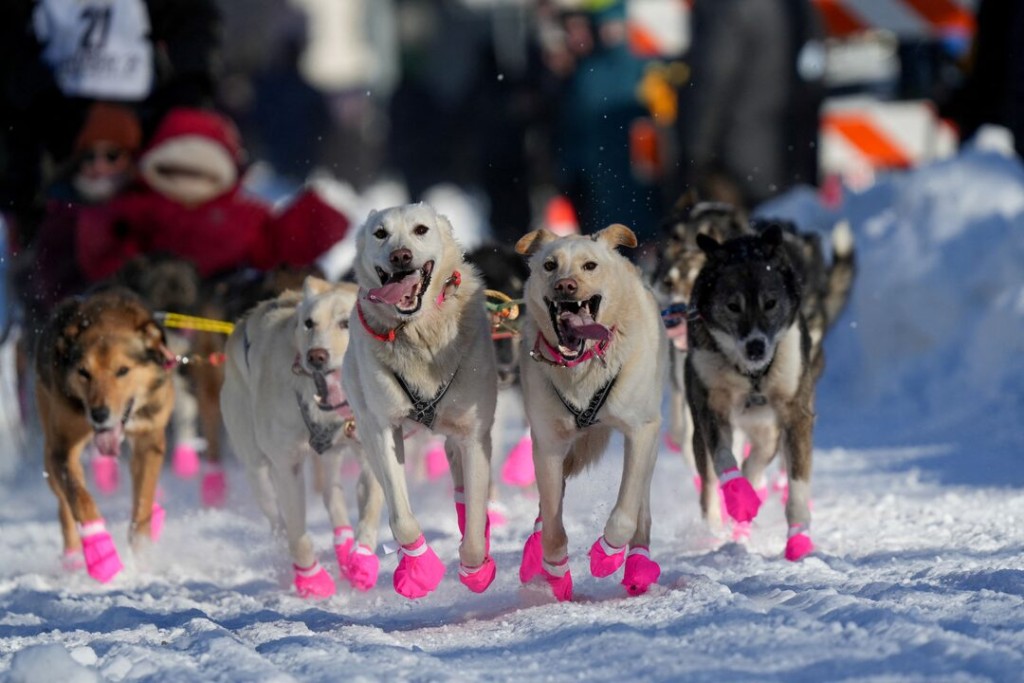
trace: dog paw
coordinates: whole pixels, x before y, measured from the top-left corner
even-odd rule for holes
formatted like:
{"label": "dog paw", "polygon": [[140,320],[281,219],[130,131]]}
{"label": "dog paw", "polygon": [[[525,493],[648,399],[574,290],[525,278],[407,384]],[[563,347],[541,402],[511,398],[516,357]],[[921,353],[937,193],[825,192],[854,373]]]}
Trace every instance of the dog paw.
{"label": "dog paw", "polygon": [[761,505],[761,501],[751,484],[740,472],[738,468],[732,468],[725,471],[720,478],[721,489],[728,514],[735,520],[739,522],[749,522],[755,518]]}
{"label": "dog paw", "polygon": [[355,589],[362,591],[368,591],[376,585],[379,571],[379,558],[375,555],[370,547],[364,544],[360,544],[348,555],[348,563],[344,573],[348,580]]}
{"label": "dog paw", "polygon": [[490,586],[494,579],[496,574],[496,565],[492,557],[488,556],[480,566],[476,567],[467,567],[460,563],[459,572],[459,578],[462,583],[475,593],[483,593]]}
{"label": "dog paw", "polygon": [[555,565],[546,561],[542,561],[541,573],[546,581],[554,597],[560,602],[572,600],[573,589],[573,585],[569,563],[569,558],[567,557]]}
{"label": "dog paw", "polygon": [[68,549],[62,554],[61,561],[62,570],[67,573],[75,573],[81,570],[86,566],[84,557],[81,549],[76,550]]}
{"label": "dog paw", "polygon": [[433,591],[440,582],[444,574],[444,566],[435,553],[427,544],[424,538],[421,534],[418,539],[412,543],[402,546],[399,551],[400,560],[393,576],[393,583],[395,591],[406,598],[415,599],[423,597]]}
{"label": "dog paw", "polygon": [[661,572],[659,564],[650,558],[648,548],[641,546],[637,546],[630,549],[625,565],[624,577],[622,583],[629,595],[636,596],[646,593],[651,585],[657,583]]}
{"label": "dog paw", "polygon": [[88,574],[101,583],[106,583],[113,579],[124,567],[110,535],[106,528],[103,520],[97,520],[82,525],[81,533],[82,539],[82,549],[86,567]]}
{"label": "dog paw", "polygon": [[339,568],[339,573],[342,578],[347,578],[347,575],[350,553],[354,543],[354,533],[351,526],[339,526],[334,528],[334,549],[336,558]]}
{"label": "dog paw", "polygon": [[172,455],[172,467],[174,474],[181,478],[192,478],[198,474],[200,467],[200,463],[199,454],[193,446],[187,443],[181,443],[176,446]]}
{"label": "dog paw", "polygon": [[539,529],[530,535],[524,545],[520,568],[519,572],[521,583],[528,583],[541,573],[542,569],[542,558],[543,552],[542,548],[541,533]]}
{"label": "dog paw", "polygon": [[619,569],[625,561],[627,546],[615,547],[610,545],[603,534],[592,546],[589,552],[591,575],[600,578],[609,576]]}
{"label": "dog paw", "polygon": [[119,482],[119,464],[116,456],[96,455],[91,462],[93,477],[99,492],[106,495],[110,495],[116,492]]}
{"label": "dog paw", "polygon": [[521,438],[509,452],[503,465],[501,474],[503,482],[511,486],[527,487],[535,482],[535,473],[533,459],[533,449],[531,437],[527,434]]}
{"label": "dog paw", "polygon": [[795,525],[790,528],[789,537],[786,544],[785,553],[785,558],[790,561],[798,561],[810,553],[814,550],[814,545],[805,528],[801,525]]}
{"label": "dog paw", "polygon": [[166,516],[166,510],[158,503],[154,501],[152,508],[150,528],[150,539],[155,542],[158,541],[162,533]]}
{"label": "dog paw", "polygon": [[306,568],[302,568],[297,565],[293,565],[294,573],[294,584],[299,597],[307,599],[323,599],[334,595],[336,589],[335,584],[329,573],[315,560],[313,566]]}
{"label": "dog paw", "polygon": [[219,467],[216,467],[207,472],[203,477],[201,484],[201,497],[202,503],[205,507],[214,508],[219,508],[224,506],[226,499],[227,484],[224,470]]}

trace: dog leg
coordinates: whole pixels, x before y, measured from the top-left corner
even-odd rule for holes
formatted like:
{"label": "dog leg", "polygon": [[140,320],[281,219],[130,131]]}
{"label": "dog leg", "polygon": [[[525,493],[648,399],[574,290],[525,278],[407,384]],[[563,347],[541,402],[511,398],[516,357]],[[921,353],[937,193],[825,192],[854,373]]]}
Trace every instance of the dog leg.
{"label": "dog leg", "polygon": [[[564,444],[562,449],[543,449],[542,444],[551,443],[546,438],[543,442],[534,441],[534,461],[540,500],[541,517],[544,521],[541,531],[542,559],[541,572],[556,599],[560,601],[571,601],[573,584],[569,568],[567,548],[568,541],[562,518],[562,508],[565,484],[565,454],[568,449]],[[526,560],[527,546],[524,550],[524,564]]]}
{"label": "dog leg", "polygon": [[768,488],[764,473],[766,468],[774,457],[778,446],[778,430],[773,426],[763,426],[752,431],[749,435],[751,449],[749,457],[743,462],[742,471],[745,478],[751,483],[762,502],[767,498]]}
{"label": "dog leg", "polygon": [[132,521],[129,530],[129,541],[133,548],[137,549],[144,538],[156,540],[160,530],[155,526],[155,517],[162,523],[163,511],[155,501],[156,488],[165,455],[166,438],[164,429],[154,429],[131,438],[132,454],[130,465],[133,492]]}
{"label": "dog leg", "polygon": [[367,464],[363,462],[360,476],[357,486],[357,494],[359,509],[359,520],[353,552],[349,553],[346,574],[353,587],[359,590],[368,590],[376,584],[379,571],[379,559],[374,553],[377,543],[377,535],[384,498],[383,490]]}
{"label": "dog leg", "polygon": [[812,461],[812,437],[813,415],[800,411],[794,411],[798,413],[785,431],[783,438],[789,476],[789,495],[786,505],[786,515],[789,528],[785,554],[786,558],[791,561],[797,561],[813,551],[814,547],[809,534],[811,518],[810,509],[810,481]]}
{"label": "dog leg", "polygon": [[[64,548],[63,563],[68,570],[75,570],[84,565],[81,556],[82,545],[77,525],[63,482],[62,468],[58,466],[59,457],[53,449],[47,448],[45,460],[45,469],[47,482],[58,501],[58,512],[63,539]],[[81,446],[77,451],[81,453]]]}
{"label": "dog leg", "polygon": [[749,481],[742,475],[732,448],[732,429],[728,421],[717,418],[715,428],[710,430],[710,438],[709,449],[712,454],[715,472],[718,478],[727,512],[737,523],[750,522],[757,515],[761,502]]}
{"label": "dog leg", "polygon": [[412,514],[402,461],[404,457],[401,428],[389,428],[384,425],[370,424],[360,430],[369,461],[382,488],[388,505],[390,526],[395,539],[401,546],[399,563],[393,576],[393,582],[396,592],[410,599],[424,597],[436,588],[444,574],[444,566],[431,548],[427,544],[418,523]]}
{"label": "dog leg", "polygon": [[604,535],[595,542],[590,551],[590,566],[592,575],[602,578],[613,573],[625,562],[627,544],[636,534],[642,504],[649,493],[655,458],[660,421],[653,420],[625,433],[625,456],[623,460],[623,471],[616,503],[605,526]]}
{"label": "dog leg", "polygon": [[630,548],[625,561],[625,568],[622,583],[628,594],[635,596],[643,594],[649,589],[650,585],[656,583],[660,577],[661,569],[657,562],[651,559],[649,551],[651,520],[649,489],[641,504],[636,532],[630,542]]}
{"label": "dog leg", "polygon": [[465,488],[465,531],[460,548],[460,581],[474,592],[481,593],[490,585],[494,578],[496,570],[494,560],[489,554],[489,523],[487,509],[491,485],[491,444],[490,425],[479,425],[475,435],[467,439],[459,439],[455,451],[461,454],[461,466]]}
{"label": "dog leg", "polygon": [[334,535],[333,544],[341,578],[347,578],[347,570],[351,550],[354,543],[354,533],[349,518],[340,479],[342,453],[337,449],[332,449],[325,453],[313,456],[314,474],[314,481],[319,480],[319,492],[331,523]]}
{"label": "dog leg", "polygon": [[199,471],[199,458],[196,448],[197,439],[196,424],[199,418],[197,401],[191,389],[190,380],[177,372],[173,372],[172,379],[175,390],[175,401],[172,419],[175,446],[172,456],[172,467],[175,474],[183,478],[193,478]]}
{"label": "dog leg", "polygon": [[318,562],[312,541],[307,531],[306,522],[305,483],[304,472],[301,459],[287,457],[288,464],[271,468],[270,473],[283,519],[294,569],[294,585],[299,596],[305,598],[327,598],[335,593],[335,585],[333,580],[324,568]]}

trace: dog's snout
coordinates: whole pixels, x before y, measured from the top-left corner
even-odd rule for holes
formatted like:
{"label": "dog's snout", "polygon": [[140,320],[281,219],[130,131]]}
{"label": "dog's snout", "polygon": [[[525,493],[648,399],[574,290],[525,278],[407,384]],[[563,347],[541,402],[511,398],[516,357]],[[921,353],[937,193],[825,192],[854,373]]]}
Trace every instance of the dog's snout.
{"label": "dog's snout", "polygon": [[406,248],[401,248],[392,251],[389,256],[389,261],[393,268],[408,268],[412,261],[413,255],[410,249]]}
{"label": "dog's snout", "polygon": [[573,278],[562,278],[555,283],[554,288],[555,292],[560,295],[567,296],[575,295],[578,290],[578,284]]}
{"label": "dog's snout", "polygon": [[312,348],[307,353],[307,361],[312,368],[316,370],[320,370],[326,367],[329,361],[329,352],[324,348]]}
{"label": "dog's snout", "polygon": [[90,407],[90,417],[92,421],[97,424],[101,424],[106,422],[110,415],[109,407],[101,405],[102,406]]}
{"label": "dog's snout", "polygon": [[764,358],[766,351],[766,345],[764,340],[760,339],[754,339],[748,341],[745,346],[745,349],[748,359],[752,361],[759,361]]}

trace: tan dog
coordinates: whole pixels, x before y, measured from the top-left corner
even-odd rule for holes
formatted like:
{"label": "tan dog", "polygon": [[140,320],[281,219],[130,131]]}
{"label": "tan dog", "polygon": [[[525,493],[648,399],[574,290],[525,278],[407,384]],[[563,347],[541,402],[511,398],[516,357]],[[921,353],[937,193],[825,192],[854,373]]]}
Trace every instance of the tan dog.
{"label": "tan dog", "polygon": [[567,538],[562,519],[562,502],[566,480],[603,455],[613,428],[623,432],[626,445],[620,491],[601,538],[590,548],[591,573],[607,577],[626,562],[624,584],[631,594],[644,593],[661,571],[648,555],[651,522],[650,489],[661,422],[659,388],[667,370],[668,342],[653,293],[645,286],[636,267],[614,250],[618,246],[637,246],[635,235],[625,226],[612,225],[594,235],[558,238],[548,231],[533,231],[519,240],[516,251],[530,256],[531,273],[525,289],[528,314],[522,328],[521,373],[526,410],[533,436],[535,466],[543,528],[531,536],[525,547],[519,576],[525,582],[542,574],[559,600],[572,599],[572,581],[568,565]]}
{"label": "tan dog", "polygon": [[244,463],[259,504],[275,529],[284,528],[294,564],[296,588],[301,597],[325,598],[335,593],[335,582],[320,564],[306,526],[306,500],[303,462],[313,453],[323,459],[325,474],[323,500],[334,528],[335,551],[341,576],[365,591],[375,584],[379,563],[374,553],[383,496],[379,485],[365,466],[358,484],[360,515],[358,530],[353,535],[340,482],[341,460],[347,450],[358,452],[351,412],[340,385],[340,367],[349,343],[348,321],[356,301],[356,286],[346,283],[334,285],[311,276],[305,280],[301,294],[290,291],[258,305],[240,321],[226,344],[227,363],[220,398],[226,429],[239,459]]}
{"label": "tan dog", "polygon": [[352,338],[343,367],[343,384],[352,404],[367,457],[385,491],[392,532],[402,548],[394,577],[395,590],[407,598],[420,598],[435,589],[443,576],[444,566],[422,536],[421,528],[411,511],[403,466],[402,425],[412,420],[446,437],[446,450],[456,491],[456,509],[463,536],[460,552],[460,580],[476,593],[485,590],[494,579],[495,567],[488,548],[486,510],[490,480],[491,434],[497,391],[495,360],[482,284],[476,270],[465,261],[447,220],[424,203],[372,212],[357,238],[356,274],[361,296],[351,323]]}
{"label": "tan dog", "polygon": [[165,335],[139,298],[125,289],[111,289],[86,298],[65,299],[55,310],[40,337],[36,352],[36,394],[45,445],[44,459],[48,482],[57,497],[64,541],[65,563],[69,568],[80,566],[80,551],[89,574],[101,582],[109,581],[124,567],[100,513],[85,484],[80,454],[91,437],[103,456],[117,456],[125,436],[131,445],[132,507],[129,540],[136,548],[143,537],[158,537],[164,511],[153,501],[165,453],[165,429],[173,409],[174,393],[169,370],[165,366]]}

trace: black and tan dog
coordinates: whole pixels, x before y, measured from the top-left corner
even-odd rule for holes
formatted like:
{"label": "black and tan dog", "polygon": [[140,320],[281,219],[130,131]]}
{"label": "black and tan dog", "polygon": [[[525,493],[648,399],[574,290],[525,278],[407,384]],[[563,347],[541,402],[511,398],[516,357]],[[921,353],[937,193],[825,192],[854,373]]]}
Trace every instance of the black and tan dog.
{"label": "black and tan dog", "polygon": [[[757,236],[745,236],[722,243],[701,234],[697,242],[708,258],[694,286],[689,330],[690,348],[686,363],[687,401],[694,420],[693,449],[702,483],[701,504],[705,516],[714,527],[721,523],[718,485],[730,516],[741,524],[755,518],[762,500],[751,483],[760,486],[766,466],[780,449],[791,481],[786,511],[789,531],[785,557],[797,561],[813,549],[809,534],[810,515],[809,506],[815,378],[812,362],[812,342],[802,310],[802,285],[783,241],[782,230],[776,224]],[[732,442],[735,429],[741,430],[751,442],[751,454],[739,469]]]}
{"label": "black and tan dog", "polygon": [[138,297],[125,289],[109,289],[84,298],[68,299],[58,305],[39,338],[36,354],[36,396],[43,430],[45,467],[49,484],[58,499],[66,566],[80,565],[80,551],[89,574],[102,583],[111,580],[123,566],[97,505],[87,490],[80,455],[91,437],[101,455],[117,456],[123,438],[127,438],[132,450],[130,467],[134,486],[129,539],[133,546],[158,534],[163,512],[153,499],[165,453],[165,430],[174,405],[174,391],[166,361],[165,334]]}

